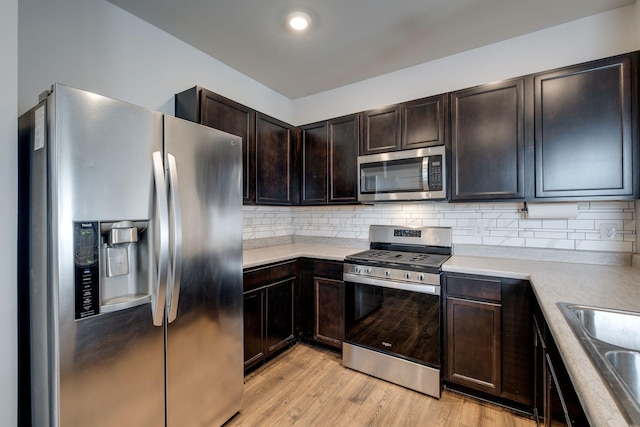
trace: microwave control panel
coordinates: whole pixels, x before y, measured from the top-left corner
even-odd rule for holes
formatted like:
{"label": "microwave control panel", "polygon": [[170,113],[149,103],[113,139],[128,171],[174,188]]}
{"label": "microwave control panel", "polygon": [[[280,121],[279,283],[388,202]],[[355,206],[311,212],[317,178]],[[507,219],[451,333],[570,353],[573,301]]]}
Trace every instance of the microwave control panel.
{"label": "microwave control panel", "polygon": [[443,191],[443,160],[442,155],[437,155],[435,156],[430,156],[428,165],[429,185],[429,191]]}

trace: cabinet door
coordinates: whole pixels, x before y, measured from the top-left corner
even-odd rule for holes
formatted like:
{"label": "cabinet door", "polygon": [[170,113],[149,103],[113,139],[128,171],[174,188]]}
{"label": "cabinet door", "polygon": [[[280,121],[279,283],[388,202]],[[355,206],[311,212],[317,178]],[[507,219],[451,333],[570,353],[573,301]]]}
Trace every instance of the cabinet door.
{"label": "cabinet door", "polygon": [[483,302],[446,297],[447,321],[446,329],[447,339],[447,375],[449,381],[494,394],[499,395],[501,391],[501,342],[500,338],[501,322],[501,304]]}
{"label": "cabinet door", "polygon": [[379,153],[397,150],[401,148],[401,132],[400,109],[400,105],[395,105],[388,107],[374,110],[370,110],[363,113],[363,138],[360,153],[362,155]]}
{"label": "cabinet door", "polygon": [[201,92],[201,124],[208,126],[242,137],[243,151],[243,201],[247,203],[251,203],[255,202],[255,166],[254,162],[255,148],[255,137],[254,133],[255,125],[255,111],[245,106],[209,91],[203,89]]}
{"label": "cabinet door", "polygon": [[[303,126],[301,130],[302,176],[302,185],[301,204],[325,204],[327,201],[327,160],[328,156],[327,125],[326,121],[314,124]],[[355,161],[353,167],[355,170]]]}
{"label": "cabinet door", "polygon": [[524,80],[520,79],[455,92],[451,96],[452,151],[452,200],[509,199],[524,197],[524,151],[525,147],[524,116]]}
{"label": "cabinet door", "polygon": [[555,344],[552,339],[548,339],[547,351],[545,355],[545,363],[544,368],[546,393],[544,413],[545,421],[545,426],[551,427],[560,426],[588,426],[589,424],[576,392],[574,388],[568,373]]}
{"label": "cabinet door", "polygon": [[248,204],[255,203],[255,111],[241,104],[200,87],[196,86],[175,95],[175,117],[192,121],[242,137],[243,151],[243,203]]}
{"label": "cabinet door", "polygon": [[632,133],[633,109],[631,56],[627,55],[568,68],[538,75],[534,77],[536,197],[586,197],[591,196],[632,197],[635,192],[635,181],[634,164],[635,152]]}
{"label": "cabinet door", "polygon": [[296,164],[297,158],[297,142],[294,128],[283,122],[257,112],[256,117],[256,203],[261,204],[284,205],[296,205],[299,201],[297,168]]}
{"label": "cabinet door", "polygon": [[531,290],[531,284],[527,281],[502,279],[502,339],[502,367],[501,371],[502,377],[502,397],[521,403],[529,407],[533,406],[534,356],[533,341],[531,335],[533,319],[531,301],[534,297]]}
{"label": "cabinet door", "polygon": [[543,337],[543,333],[534,315],[533,322],[534,354],[534,403],[533,401],[534,416],[539,426],[543,423],[544,413],[546,397],[548,393],[545,388],[546,381],[545,376],[546,345]]}
{"label": "cabinet door", "polygon": [[265,294],[263,290],[256,291],[244,294],[244,361],[245,369],[255,364],[264,358],[265,354],[263,345],[264,339],[264,296]]}
{"label": "cabinet door", "polygon": [[328,164],[329,168],[328,175],[328,183],[329,187],[328,202],[332,204],[341,203],[357,203],[357,179],[358,175],[357,166],[358,146],[359,142],[360,116],[356,114],[344,117],[333,119],[328,122],[328,133],[329,141]]}
{"label": "cabinet door", "polygon": [[316,341],[341,349],[344,336],[344,281],[321,278],[315,277],[314,282],[314,333],[313,337]]}
{"label": "cabinet door", "polygon": [[402,149],[410,149],[445,144],[445,131],[446,101],[447,97],[444,95],[439,95],[409,102],[402,104],[401,114],[402,118]]}
{"label": "cabinet door", "polygon": [[266,307],[266,350],[267,356],[285,346],[294,339],[294,294],[295,278],[291,278],[271,285],[266,288]]}

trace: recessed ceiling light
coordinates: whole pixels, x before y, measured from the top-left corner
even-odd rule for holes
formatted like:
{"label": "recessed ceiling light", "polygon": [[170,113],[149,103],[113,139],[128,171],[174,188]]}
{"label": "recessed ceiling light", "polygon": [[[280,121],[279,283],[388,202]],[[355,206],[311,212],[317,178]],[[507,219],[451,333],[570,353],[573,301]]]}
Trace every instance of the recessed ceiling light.
{"label": "recessed ceiling light", "polygon": [[307,30],[311,22],[310,16],[303,12],[298,11],[290,13],[287,17],[287,24],[290,29],[297,32],[301,32]]}

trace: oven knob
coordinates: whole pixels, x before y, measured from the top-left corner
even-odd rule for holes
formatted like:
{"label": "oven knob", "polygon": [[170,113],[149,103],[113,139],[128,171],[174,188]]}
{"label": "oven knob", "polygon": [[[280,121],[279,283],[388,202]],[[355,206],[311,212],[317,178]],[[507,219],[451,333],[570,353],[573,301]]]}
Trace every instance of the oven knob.
{"label": "oven knob", "polygon": [[355,273],[360,274],[361,272],[361,268],[358,266],[357,265],[354,269]]}
{"label": "oven knob", "polygon": [[386,278],[387,277],[390,277],[391,275],[391,274],[390,270],[385,270],[384,274]]}
{"label": "oven knob", "polygon": [[366,268],[366,274],[370,275],[372,273],[372,269],[369,267],[370,268]]}
{"label": "oven knob", "polygon": [[424,274],[419,274],[418,273],[417,280],[421,282],[424,281]]}
{"label": "oven knob", "polygon": [[409,272],[405,272],[404,275],[405,279],[407,279],[407,280],[411,278],[411,273]]}

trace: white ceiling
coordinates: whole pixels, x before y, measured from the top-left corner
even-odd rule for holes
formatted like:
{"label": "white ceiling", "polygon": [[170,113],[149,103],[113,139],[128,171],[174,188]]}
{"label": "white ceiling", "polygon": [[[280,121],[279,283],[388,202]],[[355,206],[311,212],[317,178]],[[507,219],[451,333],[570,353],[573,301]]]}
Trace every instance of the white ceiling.
{"label": "white ceiling", "polygon": [[[114,4],[169,33],[266,86],[291,99],[307,96],[496,42],[634,3],[635,0],[108,0]],[[284,29],[284,17],[294,9],[303,10],[313,18],[312,27],[306,34],[295,34]]]}

